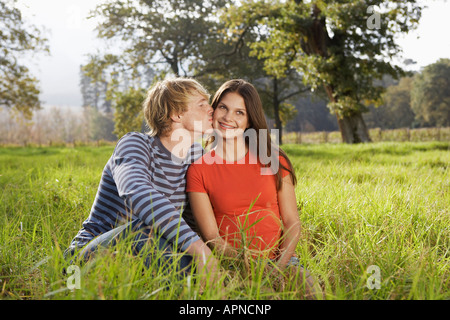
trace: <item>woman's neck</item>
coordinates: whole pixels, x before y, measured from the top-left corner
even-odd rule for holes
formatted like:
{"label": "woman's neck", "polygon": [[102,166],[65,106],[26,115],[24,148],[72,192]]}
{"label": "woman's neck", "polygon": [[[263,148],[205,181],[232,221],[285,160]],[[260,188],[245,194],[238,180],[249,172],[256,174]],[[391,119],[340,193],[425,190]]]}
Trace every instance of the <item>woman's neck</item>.
{"label": "woman's neck", "polygon": [[214,150],[215,150],[216,154],[226,161],[233,162],[239,161],[245,157],[248,151],[248,148],[244,140],[245,139],[241,139],[235,138],[237,139],[219,139],[219,140]]}

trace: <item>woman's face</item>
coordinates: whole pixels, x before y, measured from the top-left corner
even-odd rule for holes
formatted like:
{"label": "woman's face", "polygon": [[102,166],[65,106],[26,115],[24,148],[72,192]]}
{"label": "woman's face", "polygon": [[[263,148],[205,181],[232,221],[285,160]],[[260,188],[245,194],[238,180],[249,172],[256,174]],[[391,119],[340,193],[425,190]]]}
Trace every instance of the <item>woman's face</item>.
{"label": "woman's face", "polygon": [[238,93],[233,92],[229,92],[222,97],[214,111],[213,118],[213,127],[223,138],[235,138],[241,136],[245,130],[249,127],[249,121],[247,111],[244,100]]}

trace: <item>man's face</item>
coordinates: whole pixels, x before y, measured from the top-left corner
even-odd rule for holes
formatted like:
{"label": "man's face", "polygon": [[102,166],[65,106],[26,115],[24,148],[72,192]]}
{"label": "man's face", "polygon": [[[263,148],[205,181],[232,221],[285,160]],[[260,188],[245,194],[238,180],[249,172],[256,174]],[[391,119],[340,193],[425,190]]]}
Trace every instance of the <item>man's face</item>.
{"label": "man's face", "polygon": [[187,109],[188,110],[181,115],[181,122],[184,128],[190,132],[196,134],[204,134],[208,130],[212,128],[212,118],[213,110],[206,97],[198,93],[194,93],[191,97],[188,102]]}

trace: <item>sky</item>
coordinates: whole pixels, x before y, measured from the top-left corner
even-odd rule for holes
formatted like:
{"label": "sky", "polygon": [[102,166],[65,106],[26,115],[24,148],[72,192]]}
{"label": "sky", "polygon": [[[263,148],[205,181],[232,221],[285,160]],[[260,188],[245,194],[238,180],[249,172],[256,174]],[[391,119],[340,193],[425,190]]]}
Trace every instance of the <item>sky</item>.
{"label": "sky", "polygon": [[[105,43],[97,38],[94,29],[97,23],[92,19],[87,19],[89,12],[105,0],[18,0],[17,5],[26,21],[46,30],[44,34],[49,39],[50,55],[40,54],[34,56],[27,64],[34,76],[40,80],[42,106],[77,107],[81,106],[82,100],[79,86],[80,76],[80,65],[87,63],[87,55],[104,51]],[[444,0],[421,1],[429,7],[423,11],[419,27],[405,36],[399,37],[398,42],[403,50],[403,58],[415,60],[417,64],[408,66],[408,70],[419,70],[425,66],[435,62],[441,58],[450,58],[450,38],[447,34],[450,29],[450,1]]]}

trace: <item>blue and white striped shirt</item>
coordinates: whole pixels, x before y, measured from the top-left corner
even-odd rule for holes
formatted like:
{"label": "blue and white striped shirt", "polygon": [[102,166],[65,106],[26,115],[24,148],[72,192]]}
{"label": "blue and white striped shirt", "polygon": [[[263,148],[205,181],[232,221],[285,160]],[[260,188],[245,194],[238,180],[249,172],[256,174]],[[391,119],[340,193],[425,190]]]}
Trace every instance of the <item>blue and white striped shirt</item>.
{"label": "blue and white striped shirt", "polygon": [[111,157],[104,168],[96,197],[89,216],[84,222],[82,228],[73,240],[71,246],[82,247],[95,237],[112,229],[128,221],[138,219],[150,226],[165,238],[182,250],[186,250],[190,244],[200,239],[199,235],[192,229],[196,229],[193,217],[187,202],[186,185],[186,172],[189,165],[202,155],[203,149],[200,144],[196,143],[192,146],[186,160],[176,159],[162,144],[159,138],[136,132],[127,134],[119,140]]}

